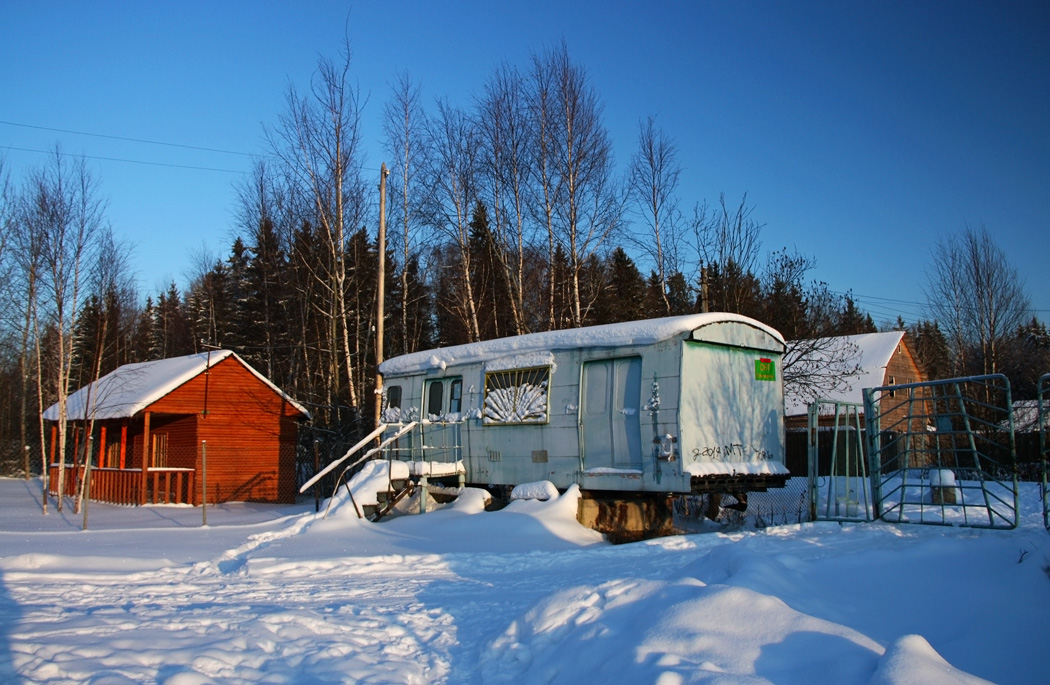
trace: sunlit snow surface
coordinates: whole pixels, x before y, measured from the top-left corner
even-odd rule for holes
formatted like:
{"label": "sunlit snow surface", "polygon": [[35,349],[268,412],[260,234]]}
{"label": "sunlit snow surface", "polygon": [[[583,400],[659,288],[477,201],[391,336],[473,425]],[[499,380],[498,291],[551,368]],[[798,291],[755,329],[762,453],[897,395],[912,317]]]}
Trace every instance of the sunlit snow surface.
{"label": "sunlit snow surface", "polygon": [[90,503],[88,526],[69,510],[40,514],[39,481],[0,480],[0,682],[186,683],[297,682],[456,683],[614,682],[619,683],[873,683],[1046,682],[1050,663],[1050,537],[1042,527],[1036,487],[1023,489],[1021,528],[1015,531],[988,531],[937,526],[821,523],[786,526],[745,533],[708,533],[614,546],[575,523],[576,491],[547,501],[519,500],[499,512],[485,512],[483,492],[467,489],[457,502],[421,516],[406,516],[375,524],[360,521],[346,502],[336,500],[327,521],[315,516],[312,498],[293,508],[233,504],[209,507],[206,529],[199,509],[185,506],[119,507]]}

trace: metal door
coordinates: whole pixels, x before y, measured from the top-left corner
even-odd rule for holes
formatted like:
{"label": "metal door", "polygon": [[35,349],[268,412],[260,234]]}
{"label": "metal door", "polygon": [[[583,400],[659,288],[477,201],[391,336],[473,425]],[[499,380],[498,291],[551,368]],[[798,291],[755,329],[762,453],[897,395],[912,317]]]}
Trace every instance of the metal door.
{"label": "metal door", "polygon": [[584,362],[581,382],[581,405],[580,414],[583,461],[585,469],[599,468],[642,469],[642,457],[640,433],[641,360],[638,356],[613,359]]}

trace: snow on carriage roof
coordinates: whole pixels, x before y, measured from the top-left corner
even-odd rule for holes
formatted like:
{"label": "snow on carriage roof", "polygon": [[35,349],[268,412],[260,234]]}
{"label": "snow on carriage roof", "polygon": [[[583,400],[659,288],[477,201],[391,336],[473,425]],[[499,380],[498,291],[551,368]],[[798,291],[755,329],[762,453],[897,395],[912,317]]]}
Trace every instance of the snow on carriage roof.
{"label": "snow on carriage roof", "polygon": [[544,351],[592,347],[612,347],[653,344],[699,328],[708,324],[725,323],[744,323],[762,331],[783,345],[783,338],[778,331],[749,317],[726,313],[705,313],[534,333],[412,353],[389,359],[380,365],[379,370],[385,377],[416,373],[453,364],[480,363],[513,355],[526,355]]}
{"label": "snow on carriage roof", "polygon": [[[842,346],[853,344],[858,350],[852,361],[860,367],[859,374],[850,378],[846,387],[823,393],[821,398],[834,401],[859,403],[863,402],[862,389],[884,386],[886,369],[897,347],[901,342],[904,335],[904,331],[889,331],[836,337],[832,340]],[[808,401],[786,392],[785,416],[805,415],[808,411]]]}
{"label": "snow on carriage roof", "polygon": [[[233,352],[228,350],[217,350],[179,357],[124,365],[70,395],[67,400],[67,418],[71,420],[84,420],[88,417],[99,420],[131,417],[154,402],[168,394],[204,371],[229,357],[235,358],[249,371],[304,414],[309,416],[309,412]],[[42,416],[46,420],[59,420],[59,411],[57,403],[47,409]]]}

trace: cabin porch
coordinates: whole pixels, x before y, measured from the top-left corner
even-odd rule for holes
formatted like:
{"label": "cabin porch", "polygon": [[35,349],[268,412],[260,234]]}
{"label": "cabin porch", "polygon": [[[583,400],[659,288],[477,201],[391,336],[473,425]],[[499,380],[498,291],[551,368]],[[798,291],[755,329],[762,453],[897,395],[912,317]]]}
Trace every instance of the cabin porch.
{"label": "cabin porch", "polygon": [[[89,476],[89,500],[124,505],[155,504],[198,504],[196,469],[182,468],[148,468],[145,474],[138,468],[116,468],[91,466]],[[63,483],[64,495],[75,496],[85,468],[81,465],[66,465]],[[58,495],[59,465],[51,464],[49,468],[49,492],[53,497]]]}
{"label": "cabin porch", "polygon": [[[163,504],[199,504],[201,498],[198,486],[199,450],[196,443],[196,416],[150,415],[125,419],[94,422],[94,426],[70,421],[66,442],[67,451],[62,478],[64,495],[75,495],[85,474],[85,462],[90,461],[89,500],[126,505]],[[54,496],[58,495],[60,465],[57,458],[58,436],[57,426],[52,424],[49,475],[49,493]]]}

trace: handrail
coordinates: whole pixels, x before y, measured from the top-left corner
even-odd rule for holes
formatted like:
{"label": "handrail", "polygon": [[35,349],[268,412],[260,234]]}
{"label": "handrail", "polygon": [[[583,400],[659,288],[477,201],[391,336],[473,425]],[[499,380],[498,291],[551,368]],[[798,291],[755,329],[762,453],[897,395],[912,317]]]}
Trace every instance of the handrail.
{"label": "handrail", "polygon": [[299,492],[303,493],[324,476],[365,445],[373,440],[377,437],[387,428],[387,424],[380,424],[375,430],[352,447],[340,458],[332,462],[310,479],[300,488]]}
{"label": "handrail", "polygon": [[395,434],[382,441],[379,445],[370,449],[366,452],[357,460],[353,463],[345,467],[338,478],[324,516],[325,520],[330,510],[343,478],[350,470],[411,430],[419,423],[414,421],[405,425]]}
{"label": "handrail", "polygon": [[[381,434],[388,428],[388,424],[381,424],[375,430],[352,447],[340,458],[332,462],[310,479],[300,488],[299,492],[303,493],[328,473]],[[400,437],[416,426],[419,422],[411,422],[401,429],[398,433],[382,442],[379,446],[370,450],[347,468],[351,468],[364,460],[394,440]]]}

